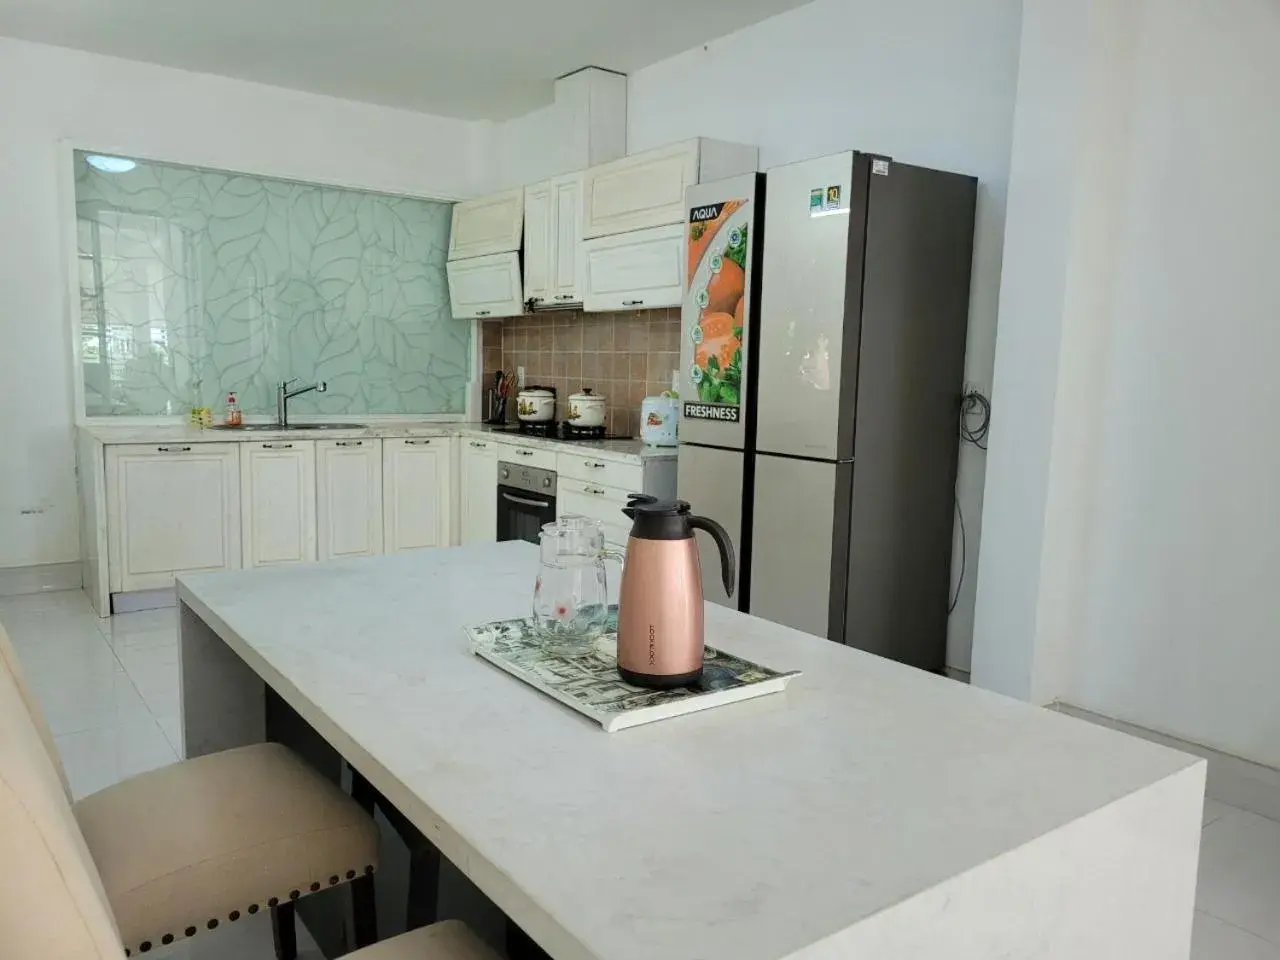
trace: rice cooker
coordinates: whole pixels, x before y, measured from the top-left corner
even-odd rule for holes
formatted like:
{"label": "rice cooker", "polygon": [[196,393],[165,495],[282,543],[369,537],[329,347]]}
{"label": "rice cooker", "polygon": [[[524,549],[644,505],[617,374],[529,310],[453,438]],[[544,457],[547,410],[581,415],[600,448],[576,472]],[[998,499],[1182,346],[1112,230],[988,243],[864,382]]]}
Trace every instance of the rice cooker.
{"label": "rice cooker", "polygon": [[679,414],[679,401],[675,396],[665,394],[661,396],[647,397],[642,400],[640,423],[640,439],[646,444],[657,446],[676,446]]}

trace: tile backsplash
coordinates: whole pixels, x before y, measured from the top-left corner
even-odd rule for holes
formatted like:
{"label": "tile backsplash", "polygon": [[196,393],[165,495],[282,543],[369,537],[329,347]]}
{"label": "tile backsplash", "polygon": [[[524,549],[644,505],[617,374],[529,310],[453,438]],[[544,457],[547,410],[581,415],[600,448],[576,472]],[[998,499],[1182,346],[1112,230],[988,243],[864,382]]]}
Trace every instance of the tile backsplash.
{"label": "tile backsplash", "polygon": [[[608,313],[585,313],[581,311],[555,311],[481,323],[485,389],[492,385],[495,371],[505,370],[514,374],[521,365],[525,368],[526,384],[554,387],[557,395],[557,417],[563,420],[568,397],[585,386],[607,398],[608,429],[614,433],[638,436],[641,399],[671,388],[672,375],[679,365],[680,312],[678,308]],[[508,403],[508,418],[515,419],[514,399]]]}

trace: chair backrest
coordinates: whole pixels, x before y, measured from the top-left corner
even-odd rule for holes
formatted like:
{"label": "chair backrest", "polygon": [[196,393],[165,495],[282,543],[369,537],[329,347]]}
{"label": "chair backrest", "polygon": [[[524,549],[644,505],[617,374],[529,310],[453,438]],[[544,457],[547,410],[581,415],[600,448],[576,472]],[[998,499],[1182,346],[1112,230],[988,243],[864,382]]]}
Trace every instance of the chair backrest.
{"label": "chair backrest", "polygon": [[100,878],[76,821],[47,736],[47,729],[39,729],[28,706],[29,693],[20,684],[11,666],[12,652],[0,631],[4,649],[0,656],[0,860],[7,878],[0,900],[0,956],[19,958],[57,958],[61,960],[122,960],[125,954]]}
{"label": "chair backrest", "polygon": [[7,668],[13,679],[42,742],[54,766],[68,800],[72,799],[69,782],[55,744],[52,733],[42,712],[24,677],[16,652],[2,624],[0,624],[0,668]]}

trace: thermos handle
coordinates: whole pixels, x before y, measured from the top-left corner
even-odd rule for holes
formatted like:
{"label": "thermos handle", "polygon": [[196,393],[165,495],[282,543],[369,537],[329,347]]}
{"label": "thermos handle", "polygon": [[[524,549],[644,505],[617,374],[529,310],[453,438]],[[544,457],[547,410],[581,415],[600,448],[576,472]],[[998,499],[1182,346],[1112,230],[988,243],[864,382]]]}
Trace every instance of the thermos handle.
{"label": "thermos handle", "polygon": [[690,516],[688,520],[690,528],[703,530],[711,535],[719,547],[723,585],[728,596],[733,596],[735,576],[735,556],[732,544],[728,535],[724,528],[715,521],[705,517],[697,516]]}

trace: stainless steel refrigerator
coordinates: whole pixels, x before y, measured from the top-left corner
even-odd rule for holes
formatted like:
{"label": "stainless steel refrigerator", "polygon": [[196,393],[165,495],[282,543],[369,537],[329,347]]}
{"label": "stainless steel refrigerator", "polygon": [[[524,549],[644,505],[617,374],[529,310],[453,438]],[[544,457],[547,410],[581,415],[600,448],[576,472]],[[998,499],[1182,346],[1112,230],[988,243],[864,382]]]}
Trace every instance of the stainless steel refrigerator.
{"label": "stainless steel refrigerator", "polygon": [[[706,443],[703,428],[692,427],[687,364],[680,439],[718,451],[715,455],[694,454],[687,469],[682,445],[679,475],[699,512],[741,518],[749,613],[930,670],[944,667],[954,493],[977,183],[973,177],[915,167],[865,153],[848,152],[768,170],[759,264],[747,282],[759,281],[760,293],[748,350],[752,361],[744,371],[741,454],[730,464],[735,445]],[[703,471],[711,467],[739,490],[740,508],[715,500]],[[686,325],[693,315],[696,298],[685,303]]]}

